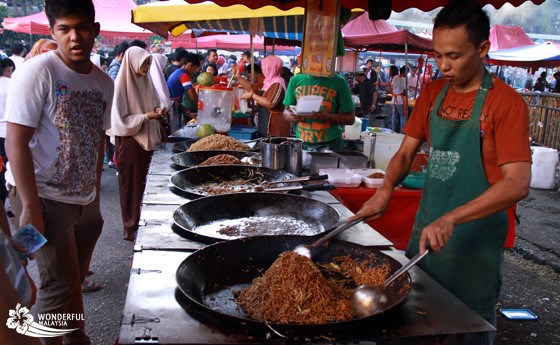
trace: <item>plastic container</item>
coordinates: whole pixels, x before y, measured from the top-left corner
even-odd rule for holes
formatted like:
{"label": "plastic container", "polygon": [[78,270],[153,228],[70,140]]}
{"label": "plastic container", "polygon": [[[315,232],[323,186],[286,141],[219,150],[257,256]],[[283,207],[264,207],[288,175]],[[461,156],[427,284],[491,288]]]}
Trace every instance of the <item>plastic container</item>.
{"label": "plastic container", "polygon": [[233,127],[227,131],[228,135],[237,139],[248,139],[248,140],[256,138],[256,134],[257,132],[256,128],[243,128]]}
{"label": "plastic container", "polygon": [[366,133],[362,133],[362,139],[364,143],[363,148],[363,154],[369,157],[371,145],[374,142],[375,147],[373,153],[374,167],[385,171],[386,170],[391,159],[398,150],[404,138],[404,134],[377,132],[375,140],[371,140],[372,138]]}
{"label": "plastic container", "polygon": [[381,174],[385,174],[384,170],[378,169],[353,169],[352,172],[358,174],[362,176],[362,182],[366,187],[373,188],[378,188],[382,185],[384,178],[385,177],[368,177],[375,173]]}
{"label": "plastic container", "polygon": [[425,173],[423,172],[412,172],[402,181],[401,185],[406,188],[413,189],[423,189],[425,181]]}
{"label": "plastic container", "polygon": [[540,147],[532,147],[533,152],[531,170],[532,175],[530,185],[532,188],[543,189],[552,189],[555,187],[557,166],[558,164],[558,151],[555,149]]}
{"label": "plastic container", "polygon": [[355,121],[353,125],[348,125],[344,126],[344,135],[345,139],[350,140],[359,140],[362,132],[362,121],[359,117],[355,117]]}
{"label": "plastic container", "polygon": [[209,124],[215,127],[218,132],[226,133],[231,127],[231,119],[233,99],[233,89],[224,87],[219,85],[217,86],[200,86],[199,89],[198,112],[198,124]]}

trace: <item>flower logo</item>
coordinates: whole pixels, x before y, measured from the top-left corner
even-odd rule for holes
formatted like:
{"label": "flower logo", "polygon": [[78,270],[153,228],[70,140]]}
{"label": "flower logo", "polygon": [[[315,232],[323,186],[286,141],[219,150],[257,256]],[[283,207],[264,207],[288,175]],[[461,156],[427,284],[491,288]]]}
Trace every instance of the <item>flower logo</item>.
{"label": "flower logo", "polygon": [[[9,310],[9,316],[6,322],[6,326],[10,329],[15,329],[17,333],[32,337],[58,337],[75,331],[78,328],[68,329],[51,328],[39,323],[34,322],[34,318],[26,307],[18,303],[15,308]],[[39,315],[39,321],[41,318]]]}
{"label": "flower logo", "polygon": [[9,317],[6,323],[7,327],[11,329],[16,329],[17,332],[21,334],[25,334],[28,330],[30,326],[33,322],[33,315],[29,314],[29,310],[25,307],[18,303],[14,309],[9,309]]}

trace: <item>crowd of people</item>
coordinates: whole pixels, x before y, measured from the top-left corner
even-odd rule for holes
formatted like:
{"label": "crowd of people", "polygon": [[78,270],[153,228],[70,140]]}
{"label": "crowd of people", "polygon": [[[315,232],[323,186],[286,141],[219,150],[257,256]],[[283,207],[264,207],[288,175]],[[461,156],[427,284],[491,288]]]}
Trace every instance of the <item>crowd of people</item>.
{"label": "crowd of people", "polygon": [[[504,240],[504,209],[527,194],[530,156],[528,141],[528,111],[520,95],[485,70],[483,59],[489,48],[487,15],[472,1],[452,0],[436,17],[434,31],[437,66],[445,78],[437,79],[431,66],[384,66],[370,58],[356,73],[354,86],[337,74],[325,78],[301,73],[297,59],[292,60],[288,69],[278,56],[255,57],[249,51],[225,57],[212,48],[202,55],[179,48],[167,57],[161,44],[148,45],[140,40],[120,42],[110,54],[91,54],[100,29],[91,0],[46,0],[45,8],[54,40],[40,39],[27,54],[21,43],[13,42],[12,55],[1,60],[0,84],[0,154],[4,165],[0,191],[0,207],[8,197],[15,227],[30,223],[49,240],[35,255],[39,276],[36,304],[38,313],[83,314],[82,293],[102,288],[87,279],[92,253],[103,226],[99,203],[100,179],[104,164],[117,169],[124,241],[134,241],[138,230],[142,198],[153,153],[169,134],[196,116],[198,101],[196,77],[201,71],[234,79],[243,91],[240,97],[250,105],[251,120],[261,137],[296,136],[308,151],[343,150],[343,127],[354,123],[356,115],[373,119],[390,96],[391,129],[406,135],[403,144],[389,165],[382,187],[352,219],[379,217],[387,207],[393,190],[407,174],[414,156],[424,140],[429,142],[436,166],[426,172],[434,180],[426,186],[420,209],[430,211],[418,216],[407,253],[408,257],[429,247],[438,253],[426,261],[422,268],[490,322],[495,324],[494,310],[499,288],[500,255]],[[0,280],[13,283],[1,288],[0,313],[19,303],[28,306],[34,303],[33,280],[21,279],[25,271],[13,251],[26,252],[12,239],[6,211],[0,210],[0,264],[10,269],[0,270]],[[293,111],[300,97],[317,94],[324,97],[319,111],[303,116]],[[76,330],[63,336],[65,342],[88,342],[83,318],[69,321],[67,327]],[[446,261],[457,263],[466,274],[459,279]],[[472,247],[462,242],[480,245],[481,254],[466,260]],[[62,344],[62,337],[44,339],[47,344]],[[357,113],[351,94],[359,96],[360,107]],[[409,108],[408,100],[417,100],[414,108]],[[476,278],[483,274],[488,277],[483,282]],[[473,19],[476,25],[468,25],[466,19]],[[26,343],[32,344],[33,338],[25,338]]]}

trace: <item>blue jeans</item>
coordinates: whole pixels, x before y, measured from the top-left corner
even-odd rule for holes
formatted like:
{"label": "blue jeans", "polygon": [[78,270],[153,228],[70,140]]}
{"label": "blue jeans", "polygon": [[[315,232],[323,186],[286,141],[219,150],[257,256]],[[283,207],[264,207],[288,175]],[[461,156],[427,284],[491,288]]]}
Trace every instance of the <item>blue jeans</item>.
{"label": "blue jeans", "polygon": [[406,123],[407,119],[405,115],[404,114],[404,109],[402,104],[396,104],[398,105],[394,105],[392,115],[392,130],[397,133],[401,133]]}

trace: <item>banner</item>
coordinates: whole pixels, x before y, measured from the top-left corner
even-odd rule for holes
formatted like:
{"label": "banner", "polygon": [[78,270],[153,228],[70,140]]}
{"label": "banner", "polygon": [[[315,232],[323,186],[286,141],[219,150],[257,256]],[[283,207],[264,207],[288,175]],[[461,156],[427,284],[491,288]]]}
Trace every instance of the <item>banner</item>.
{"label": "banner", "polygon": [[331,1],[321,0],[307,0],[305,11],[305,25],[303,39],[301,72],[307,74],[318,76],[333,76],[335,71],[335,63],[339,26],[339,20],[340,0]]}

